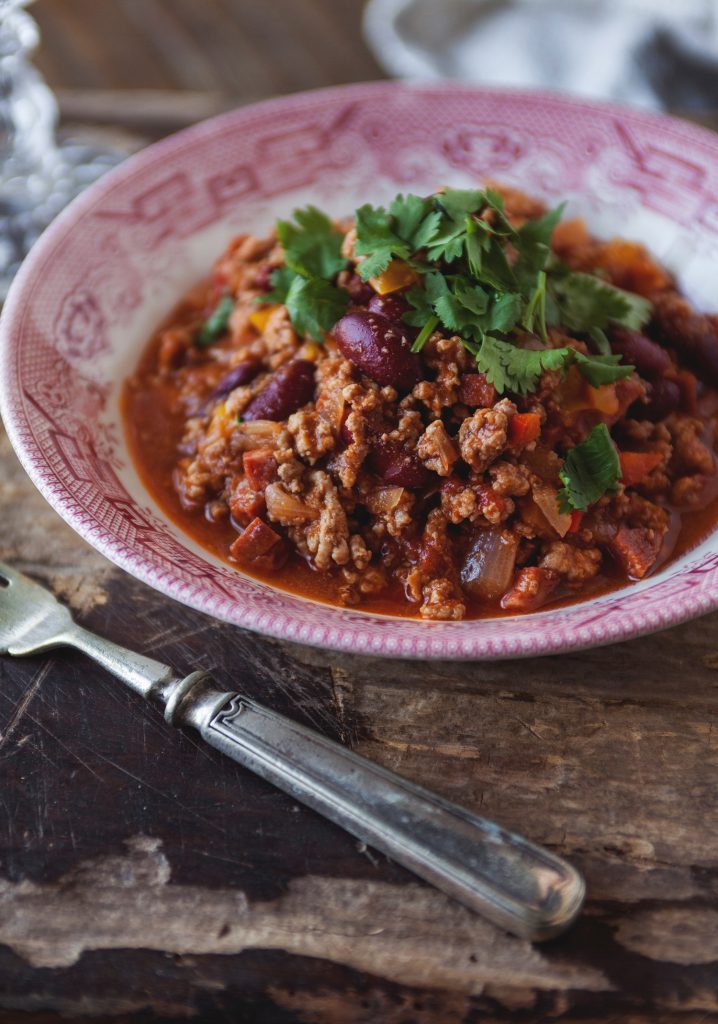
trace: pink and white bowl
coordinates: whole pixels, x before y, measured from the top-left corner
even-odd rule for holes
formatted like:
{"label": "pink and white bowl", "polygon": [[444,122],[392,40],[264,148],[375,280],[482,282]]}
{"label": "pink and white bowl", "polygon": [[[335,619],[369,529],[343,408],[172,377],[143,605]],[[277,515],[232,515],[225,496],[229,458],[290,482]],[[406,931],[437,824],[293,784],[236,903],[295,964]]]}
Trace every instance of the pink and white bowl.
{"label": "pink and white bowl", "polygon": [[670,118],[544,94],[438,85],[376,83],[296,95],[251,106],[198,125],[141,152],[93,186],[60,216],[33,249],[11,290],[1,320],[0,405],[7,430],[27,472],[49,502],[83,538],[118,565],[169,596],[226,621],[278,637],[341,650],[399,657],[491,659],[557,652],[616,641],[671,625],[718,607],[718,536],[714,535],[657,575],[617,593],[529,616],[450,623],[397,619],[314,603],[255,581],[207,553],[164,516],[140,483],[129,456],[118,406],[122,380],[132,371],[149,336],[191,283],[203,276],[226,241],[238,232],[262,233],[297,206],[312,201],[339,216],[366,201],[383,202],[400,190],[427,193],[442,184],[466,185],[488,177],[521,187],[550,201],[569,199],[568,214],[582,214],[599,236],[617,233],[642,240],[676,273],[689,297],[704,309],[716,308],[715,282],[718,265],[718,135]]}

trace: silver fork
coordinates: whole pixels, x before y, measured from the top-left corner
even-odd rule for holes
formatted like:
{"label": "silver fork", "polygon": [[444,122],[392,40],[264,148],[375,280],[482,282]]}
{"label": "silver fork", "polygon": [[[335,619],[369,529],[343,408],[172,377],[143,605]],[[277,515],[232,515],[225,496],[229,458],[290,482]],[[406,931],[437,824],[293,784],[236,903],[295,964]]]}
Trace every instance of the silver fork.
{"label": "silver fork", "polygon": [[194,727],[210,744],[501,927],[535,942],[552,937],[566,929],[580,913],[585,891],[583,879],[572,866],[550,852],[406,780],[316,732],[270,710],[237,693],[223,691],[204,670],[179,678],[168,666],[106,640],[82,628],[47,589],[0,562],[0,652],[22,657],[66,645],[82,651],[143,697],[164,706],[164,718],[172,725]]}

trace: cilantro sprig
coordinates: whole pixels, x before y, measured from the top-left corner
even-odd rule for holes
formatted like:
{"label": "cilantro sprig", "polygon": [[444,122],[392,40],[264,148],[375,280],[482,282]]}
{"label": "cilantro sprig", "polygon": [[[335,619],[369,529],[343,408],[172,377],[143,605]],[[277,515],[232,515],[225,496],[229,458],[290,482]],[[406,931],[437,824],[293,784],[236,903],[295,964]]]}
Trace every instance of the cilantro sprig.
{"label": "cilantro sprig", "polygon": [[218,340],[227,331],[231,314],[234,308],[234,301],[231,296],[225,295],[218,302],[211,314],[198,329],[194,340],[196,345],[203,348],[208,347]]}
{"label": "cilantro sprig", "polygon": [[[515,228],[508,220],[501,195],[490,189],[446,189],[430,197],[398,194],[387,208],[364,204],[355,213],[357,273],[365,281],[382,274],[394,259],[407,262],[417,274],[418,283],[403,294],[411,307],[403,320],[419,330],[412,350],[418,352],[436,329],[457,335],[499,392],[531,393],[545,370],[565,371],[573,364],[594,388],[626,378],[633,370],[612,353],[605,330],[614,325],[640,330],[651,314],[651,304],[644,298],[622,290],[593,274],[571,272],[551,254],[550,237],[562,214],[562,205]],[[321,341],[350,303],[347,291],[336,287],[335,276],[349,264],[341,255],[342,235],[327,216],[312,205],[294,212],[292,221],[278,221],[277,232],[285,253],[285,264],[271,275],[272,290],[257,301],[285,303],[295,329]],[[550,327],[561,327],[590,341],[594,354],[586,355],[573,348],[537,348],[536,339],[547,345]]]}
{"label": "cilantro sprig", "polygon": [[560,473],[563,486],[558,494],[559,508],[562,513],[567,513],[575,510],[584,511],[606,494],[615,493],[618,489],[621,476],[621,468],[618,454],[605,423],[599,423],[583,442],[569,450]]}
{"label": "cilantro sprig", "polygon": [[337,274],[347,266],[348,262],[341,254],[343,235],[323,212],[311,205],[294,211],[292,220],[277,221],[277,235],[284,251],[284,266],[274,270],[270,278],[272,289],[258,298],[258,302],[285,304],[292,324],[301,335],[307,334],[315,340],[322,341],[326,332],[330,330],[347,309],[349,294],[332,283]]}

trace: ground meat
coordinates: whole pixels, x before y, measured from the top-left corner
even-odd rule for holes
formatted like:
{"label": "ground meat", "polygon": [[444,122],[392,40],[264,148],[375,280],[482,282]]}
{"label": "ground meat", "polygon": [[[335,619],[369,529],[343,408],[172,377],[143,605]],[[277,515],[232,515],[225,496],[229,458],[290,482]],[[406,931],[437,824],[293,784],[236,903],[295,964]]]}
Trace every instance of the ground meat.
{"label": "ground meat", "polygon": [[309,524],[304,535],[306,548],[318,570],[328,570],[333,563],[337,565],[346,565],[351,556],[347,517],[336,488],[328,474],[320,470],[313,470],[308,473],[309,487],[306,498],[307,504],[315,508],[319,514],[319,518]]}
{"label": "ground meat", "polygon": [[705,424],[697,418],[679,417],[668,421],[667,425],[673,440],[673,467],[684,474],[693,472],[711,476],[715,471],[714,457],[712,452],[702,439],[705,432]]}
{"label": "ground meat", "polygon": [[446,578],[441,578],[432,580],[423,587],[422,592],[423,601],[420,608],[420,614],[426,618],[442,620],[458,620],[464,617],[466,609],[465,603],[460,595],[460,591],[452,581]]}
{"label": "ground meat", "polygon": [[500,461],[491,466],[488,471],[491,478],[494,491],[499,495],[514,496],[522,496],[528,493],[530,486],[528,470],[523,466],[504,461]]}
{"label": "ground meat", "polygon": [[509,417],[515,413],[516,407],[507,400],[503,400],[490,409],[479,409],[463,421],[459,433],[459,442],[462,459],[470,465],[475,472],[483,472],[507,447],[507,434]]}
{"label": "ground meat", "polygon": [[[577,222],[560,225],[553,234],[552,249],[571,269],[600,273],[619,286],[651,297],[655,310],[642,351],[655,357],[622,381],[591,388],[577,366],[543,373],[535,392],[501,398],[461,338],[436,329],[411,361],[415,369],[402,386],[398,376],[383,387],[341,354],[330,330],[320,341],[297,334],[284,304],[255,301],[270,289],[272,270],[284,266],[284,253],[276,238],[237,237],[219,258],[209,279],[187,294],[171,323],[158,332],[140,375],[138,414],[155,402],[163,406],[165,432],[180,423],[172,479],[181,504],[194,518],[218,524],[217,549],[263,575],[316,571],[312,588],[326,586],[325,599],[354,604],[383,591],[393,601],[403,583],[406,599],[423,618],[454,619],[500,599],[510,612],[530,611],[597,578],[604,560],[634,579],[646,575],[672,537],[677,511],[704,508],[718,491],[711,426],[718,395],[705,382],[718,384],[718,317],[698,315],[675,290],[675,284],[638,244],[623,241],[597,242]],[[621,459],[621,480],[581,516],[560,513],[556,505],[566,454],[601,422],[608,427]],[[361,316],[382,291],[381,305],[390,321],[402,316],[414,272],[396,259],[379,280],[361,281],[354,226],[350,220],[335,223],[348,264],[335,280],[353,313]],[[288,401],[285,419],[241,421],[244,411],[284,364],[296,358],[312,364],[314,390],[305,403]],[[493,591],[470,586],[466,568],[477,539],[501,534],[517,557]],[[586,333],[550,325],[547,339],[518,327],[510,339],[523,349],[570,348],[585,355],[597,351]],[[226,331],[206,346],[196,344],[199,329],[226,295],[234,302]],[[516,226],[544,211],[541,202],[505,188],[506,215]],[[161,458],[146,476],[165,474],[166,447]],[[495,210],[480,213],[487,223],[499,224]],[[620,335],[608,328],[609,343],[620,348]],[[229,547],[225,532],[234,529],[238,536]],[[666,346],[656,362],[657,341]],[[684,365],[697,367],[701,382]]]}
{"label": "ground meat", "polygon": [[317,411],[301,410],[290,416],[287,422],[287,428],[294,440],[295,449],[300,457],[312,465],[333,450],[335,443],[335,437],[329,424],[321,417]]}
{"label": "ground meat", "polygon": [[447,478],[459,456],[456,446],[447,433],[442,420],[436,420],[428,426],[418,441],[417,453],[427,469],[434,471],[440,476]]}
{"label": "ground meat", "polygon": [[562,541],[553,541],[543,546],[543,556],[538,564],[543,568],[551,570],[564,577],[569,584],[581,584],[595,577],[599,571],[602,558],[601,551],[597,548],[582,549]]}

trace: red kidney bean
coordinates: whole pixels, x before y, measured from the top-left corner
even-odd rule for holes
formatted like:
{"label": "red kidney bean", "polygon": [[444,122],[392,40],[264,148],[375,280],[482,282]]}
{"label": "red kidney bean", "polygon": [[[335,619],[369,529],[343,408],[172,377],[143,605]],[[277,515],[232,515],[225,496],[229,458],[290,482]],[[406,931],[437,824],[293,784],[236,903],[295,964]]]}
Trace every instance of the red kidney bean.
{"label": "red kidney bean", "polygon": [[367,305],[375,294],[374,290],[368,282],[363,281],[359,275],[354,272],[348,280],[345,286],[353,302],[358,305]]}
{"label": "red kidney bean", "polygon": [[237,364],[226,374],[222,377],[211,394],[210,399],[215,400],[224,397],[237,387],[245,385],[251,382],[257,375],[261,368],[261,364],[255,360],[243,360]]}
{"label": "red kidney bean", "polygon": [[635,406],[638,418],[645,418],[655,422],[662,419],[680,407],[682,399],[682,393],[679,385],[676,381],[660,378],[649,385],[646,405],[639,404]]}
{"label": "red kidney bean", "polygon": [[410,307],[406,300],[399,294],[394,293],[386,295],[374,294],[368,302],[368,309],[372,312],[382,315],[395,324],[405,327],[402,318],[404,313],[408,311]]}
{"label": "red kidney bean", "polygon": [[252,399],[241,415],[243,420],[249,421],[263,419],[278,421],[286,418],[313,398],[315,384],[314,375],[315,368],[313,362],[303,359],[294,359],[280,367],[272,376],[262,391]]}
{"label": "red kidney bean", "polygon": [[357,310],[346,315],[338,321],[332,332],[340,352],[366,375],[380,385],[389,385],[408,390],[419,381],[421,374],[421,362],[419,356],[411,352],[411,341],[407,333],[393,324],[385,317],[367,310]]}
{"label": "red kidney bean", "polygon": [[425,486],[430,482],[432,475],[421,462],[416,454],[399,442],[393,441],[376,441],[370,451],[368,461],[371,471],[388,483],[407,488],[420,488]]}
{"label": "red kidney bean", "polygon": [[622,354],[623,362],[634,365],[639,373],[646,378],[660,377],[671,368],[672,362],[667,352],[659,344],[639,332],[626,329],[617,329],[611,332],[611,347],[615,354]]}

